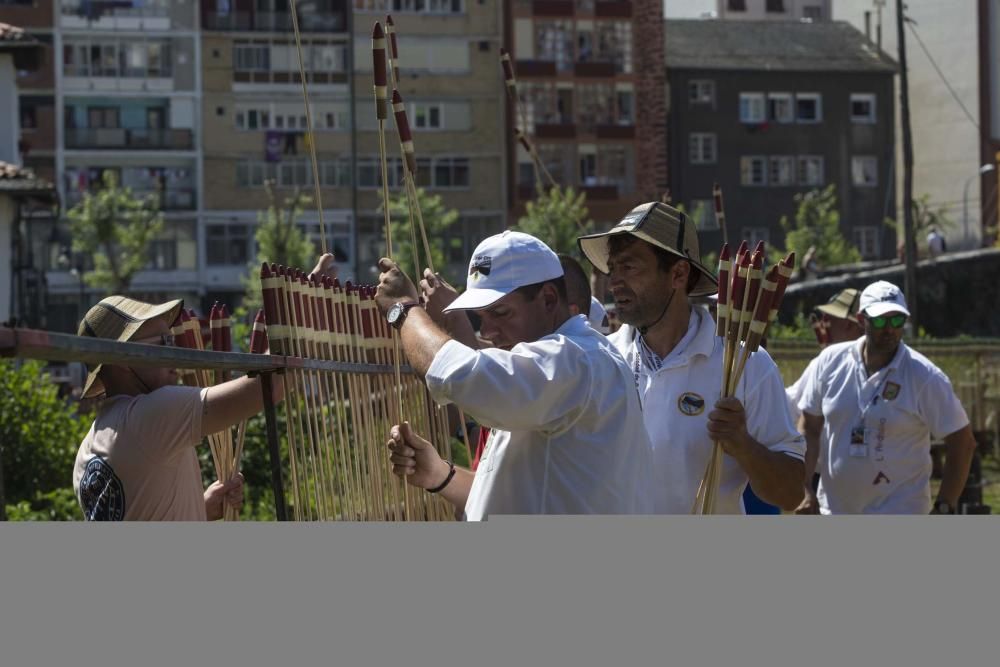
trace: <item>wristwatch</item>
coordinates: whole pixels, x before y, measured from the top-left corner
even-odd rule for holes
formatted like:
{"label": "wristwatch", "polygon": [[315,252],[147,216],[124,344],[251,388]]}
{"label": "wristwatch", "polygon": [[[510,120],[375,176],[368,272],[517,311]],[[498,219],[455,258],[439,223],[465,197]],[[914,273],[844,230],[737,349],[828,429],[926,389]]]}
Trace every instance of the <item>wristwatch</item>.
{"label": "wristwatch", "polygon": [[940,499],[935,502],[934,507],[934,512],[938,514],[945,514],[950,515],[955,513],[954,509],[947,500]]}
{"label": "wristwatch", "polygon": [[390,307],[386,314],[386,318],[389,324],[398,330],[402,325],[407,315],[407,311],[411,308],[420,305],[416,302],[397,302]]}

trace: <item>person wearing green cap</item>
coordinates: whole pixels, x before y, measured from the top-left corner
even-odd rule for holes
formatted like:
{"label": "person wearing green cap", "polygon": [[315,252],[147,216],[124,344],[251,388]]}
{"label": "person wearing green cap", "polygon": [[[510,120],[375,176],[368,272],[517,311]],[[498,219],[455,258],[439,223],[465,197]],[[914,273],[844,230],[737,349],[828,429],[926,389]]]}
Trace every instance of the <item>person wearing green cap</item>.
{"label": "person wearing green cap", "polygon": [[[204,490],[196,448],[206,436],[227,429],[264,409],[259,379],[243,377],[207,388],[177,386],[178,374],[174,368],[98,364],[91,369],[83,390],[83,398],[102,398],[93,425],[78,449],[73,472],[73,487],[86,520],[195,521],[221,519],[224,503],[239,507],[243,499],[243,477],[239,474],[228,480],[218,480]],[[89,309],[77,332],[82,336],[155,345],[172,345],[171,327],[184,305],[180,300],[154,305],[121,296],[111,296]],[[281,385],[276,383],[275,401],[281,398]]]}

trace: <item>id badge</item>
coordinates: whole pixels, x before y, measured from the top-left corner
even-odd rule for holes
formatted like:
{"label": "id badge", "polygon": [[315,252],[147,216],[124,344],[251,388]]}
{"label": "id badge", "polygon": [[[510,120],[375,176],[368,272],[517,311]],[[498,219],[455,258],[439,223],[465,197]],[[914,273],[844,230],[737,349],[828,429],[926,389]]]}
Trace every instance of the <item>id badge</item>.
{"label": "id badge", "polygon": [[851,437],[849,447],[849,456],[857,458],[866,458],[868,454],[868,449],[865,436],[865,429],[863,425],[855,426],[851,431]]}

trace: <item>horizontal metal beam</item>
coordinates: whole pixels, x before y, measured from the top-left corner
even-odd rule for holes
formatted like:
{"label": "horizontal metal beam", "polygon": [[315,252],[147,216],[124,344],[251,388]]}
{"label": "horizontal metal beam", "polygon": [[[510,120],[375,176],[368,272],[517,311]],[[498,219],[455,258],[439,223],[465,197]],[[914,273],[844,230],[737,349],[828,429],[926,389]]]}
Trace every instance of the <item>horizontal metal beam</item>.
{"label": "horizontal metal beam", "polygon": [[[202,369],[249,372],[264,372],[285,369],[297,369],[360,374],[395,374],[395,366],[380,364],[362,364],[293,357],[229,352],[216,352],[109,340],[29,329],[0,327],[0,357],[16,357],[52,361],[81,362],[93,365],[104,363],[128,366],[167,367],[183,369]],[[401,372],[412,374],[411,367],[401,366]]]}

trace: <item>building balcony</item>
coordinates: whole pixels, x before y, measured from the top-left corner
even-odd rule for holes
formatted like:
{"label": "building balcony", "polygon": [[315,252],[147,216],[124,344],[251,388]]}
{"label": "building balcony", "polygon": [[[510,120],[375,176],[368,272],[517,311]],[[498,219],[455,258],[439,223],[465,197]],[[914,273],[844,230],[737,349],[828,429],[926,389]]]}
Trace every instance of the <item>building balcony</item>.
{"label": "building balcony", "polygon": [[575,13],[574,0],[535,0],[532,3],[532,14],[537,17],[572,17]]}
{"label": "building balcony", "polygon": [[[291,84],[300,85],[301,77],[298,71],[273,72],[269,71],[233,71],[232,81],[236,83],[283,84]],[[330,72],[308,71],[307,76],[308,85],[337,84],[343,84],[348,82],[348,74],[344,72]]]}
{"label": "building balcony", "polygon": [[[131,188],[131,192],[134,197],[141,199],[153,196],[158,198],[160,211],[170,212],[175,211],[188,211],[196,209],[196,198],[194,189],[173,188],[165,190]],[[66,193],[66,207],[71,207],[83,201],[85,192],[71,191]]]}
{"label": "building balcony", "polygon": [[579,189],[586,194],[588,200],[614,200],[618,198],[619,194],[619,187],[616,185],[582,185]]}
{"label": "building balcony", "polygon": [[629,140],[635,138],[635,127],[631,125],[605,124],[599,124],[594,127],[594,131],[598,139],[612,139]]}
{"label": "building balcony", "polygon": [[[293,30],[291,14],[287,12],[258,12],[237,11],[224,14],[207,12],[203,14],[202,23],[204,29],[216,31],[273,32],[289,32]],[[346,32],[346,15],[329,13],[320,14],[300,12],[299,25],[300,32]]]}
{"label": "building balcony", "polygon": [[519,77],[554,77],[557,73],[557,67],[555,61],[531,60],[516,60],[516,75]]}
{"label": "building balcony", "polygon": [[576,125],[571,122],[566,123],[546,124],[537,123],[535,126],[535,137],[539,139],[574,139],[577,135],[577,130]]}
{"label": "building balcony", "polygon": [[194,25],[193,9],[182,6],[171,7],[169,0],[155,0],[144,2],[130,2],[119,0],[62,0],[60,26],[70,29],[147,31],[163,31],[181,28],[192,29]]}
{"label": "building balcony", "polygon": [[193,134],[191,129],[107,128],[71,128],[65,130],[64,141],[66,149],[77,149],[116,150],[120,149],[143,150],[191,150],[193,146]]}
{"label": "building balcony", "polygon": [[598,0],[595,5],[594,13],[596,17],[603,18],[631,18],[633,14],[632,2],[626,0]]}
{"label": "building balcony", "polygon": [[599,78],[614,78],[616,75],[617,68],[615,63],[610,61],[587,61],[585,62],[576,62],[574,65],[574,73],[576,77]]}

